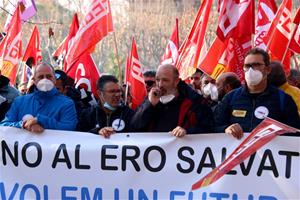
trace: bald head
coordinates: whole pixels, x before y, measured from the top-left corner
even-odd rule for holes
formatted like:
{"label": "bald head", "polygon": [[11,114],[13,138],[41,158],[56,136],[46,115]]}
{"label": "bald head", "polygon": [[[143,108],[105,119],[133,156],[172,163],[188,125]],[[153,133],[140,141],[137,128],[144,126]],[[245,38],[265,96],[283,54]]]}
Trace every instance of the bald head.
{"label": "bald head", "polygon": [[177,69],[174,65],[166,64],[164,65],[159,66],[156,75],[156,83],[157,87],[160,89],[162,95],[165,95],[177,93],[177,86],[180,80],[179,78],[179,74]]}
{"label": "bald head", "polygon": [[33,75],[35,75],[37,71],[38,71],[42,69],[48,68],[53,74],[54,76],[55,74],[55,70],[54,69],[50,64],[42,62],[43,63],[38,64],[33,70]]}
{"label": "bald head", "polygon": [[51,80],[54,84],[56,80],[55,77],[55,75],[54,70],[52,66],[46,63],[41,63],[36,67],[34,68],[33,73],[33,79],[36,85],[37,83],[37,82],[45,78]]}
{"label": "bald head", "polygon": [[220,100],[229,92],[232,90],[237,88],[241,86],[241,82],[239,78],[236,73],[230,72],[224,72],[216,79],[216,83],[218,90]]}
{"label": "bald head", "polygon": [[163,64],[165,65],[160,65],[158,68],[157,73],[159,73],[159,71],[167,71],[171,73],[172,73],[174,78],[179,78],[179,74],[178,70],[174,65],[168,64]]}
{"label": "bald head", "polygon": [[240,82],[240,80],[238,76],[233,72],[225,72],[221,74],[216,80],[217,84],[219,83],[217,82],[222,83],[231,84],[233,82]]}

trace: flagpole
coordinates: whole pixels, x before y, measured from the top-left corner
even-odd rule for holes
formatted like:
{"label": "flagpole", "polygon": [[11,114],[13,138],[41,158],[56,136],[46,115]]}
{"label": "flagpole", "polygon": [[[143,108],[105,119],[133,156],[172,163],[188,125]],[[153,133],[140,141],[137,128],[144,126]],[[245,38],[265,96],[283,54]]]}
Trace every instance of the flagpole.
{"label": "flagpole", "polygon": [[125,95],[125,99],[124,102],[126,106],[127,104],[128,98],[129,86],[128,82],[126,82]]}
{"label": "flagpole", "polygon": [[119,56],[118,52],[117,43],[115,31],[113,33],[114,40],[115,52],[118,66],[119,72],[119,81],[120,83],[124,82],[122,80],[122,72],[120,64]]}

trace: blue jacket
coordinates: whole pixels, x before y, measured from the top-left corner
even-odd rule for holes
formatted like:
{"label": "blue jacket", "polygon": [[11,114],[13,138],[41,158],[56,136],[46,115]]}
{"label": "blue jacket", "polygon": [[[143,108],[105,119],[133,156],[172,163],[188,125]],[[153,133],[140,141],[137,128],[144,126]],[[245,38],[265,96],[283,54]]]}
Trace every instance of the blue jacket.
{"label": "blue jacket", "polygon": [[248,132],[252,131],[263,119],[259,117],[259,112],[262,113],[261,111],[265,110],[269,111],[267,117],[269,117],[276,120],[293,127],[298,128],[300,127],[300,121],[299,116],[297,112],[297,108],[295,103],[291,97],[280,90],[272,86],[268,86],[264,92],[258,96],[254,96],[249,93],[247,88],[244,86],[229,92],[217,106],[214,113],[215,118],[216,132],[224,132],[226,128],[232,124],[236,123],[240,124],[243,129],[243,131]]}
{"label": "blue jacket", "polygon": [[22,126],[22,120],[25,115],[31,115],[37,118],[38,123],[45,129],[66,130],[75,130],[77,122],[77,118],[76,111],[73,101],[67,97],[59,93],[56,88],[55,88],[48,92],[43,92],[36,90],[31,94],[17,97],[14,101],[11,107],[7,113],[6,112],[5,118],[0,124],[0,125],[5,126],[11,126],[19,128],[23,127]]}

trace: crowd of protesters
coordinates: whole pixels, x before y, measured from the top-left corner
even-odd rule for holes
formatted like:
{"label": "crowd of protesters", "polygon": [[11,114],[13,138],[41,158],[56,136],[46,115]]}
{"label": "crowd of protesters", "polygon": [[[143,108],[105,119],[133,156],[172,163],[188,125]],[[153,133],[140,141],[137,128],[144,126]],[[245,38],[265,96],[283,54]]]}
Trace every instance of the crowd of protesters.
{"label": "crowd of protesters", "polygon": [[42,133],[45,129],[66,130],[88,132],[101,135],[107,139],[112,133],[123,132],[168,132],[177,137],[182,137],[188,134],[215,133],[226,133],[238,139],[242,138],[244,133],[252,131],[264,118],[269,117],[288,125],[300,129],[300,72],[293,68],[287,77],[280,62],[271,62],[268,53],[258,48],[253,48],[248,53],[244,61],[243,69],[245,80],[244,85],[234,72],[226,72],[222,74],[215,80],[198,69],[189,79],[184,81],[179,78],[179,73],[176,67],[170,64],[165,64],[158,67],[156,72],[150,71],[143,73],[147,90],[147,95],[143,103],[135,110],[131,109],[130,98],[130,92],[120,85],[119,81],[114,75],[102,75],[97,82],[97,90],[98,102],[93,101],[93,94],[85,91],[85,95],[81,95],[84,90],[74,87],[74,81],[62,71],[56,70],[48,64],[40,63],[34,68],[32,77],[28,83],[19,85],[19,91],[8,84],[10,79],[0,74],[0,125],[22,128],[35,133]]}

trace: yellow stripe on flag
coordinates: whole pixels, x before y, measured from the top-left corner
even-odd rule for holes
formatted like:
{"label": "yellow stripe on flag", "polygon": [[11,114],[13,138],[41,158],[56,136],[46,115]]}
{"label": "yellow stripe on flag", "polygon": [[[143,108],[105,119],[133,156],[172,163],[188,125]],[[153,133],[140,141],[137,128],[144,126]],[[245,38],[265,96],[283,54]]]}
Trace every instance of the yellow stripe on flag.
{"label": "yellow stripe on flag", "polygon": [[5,61],[1,59],[0,62],[0,66],[1,74],[7,77],[10,77],[11,74],[14,67],[14,66],[11,62],[7,61]]}
{"label": "yellow stripe on flag", "polygon": [[215,79],[223,73],[225,69],[225,66],[224,65],[219,63],[220,64],[217,64],[213,71],[211,75],[212,78]]}

